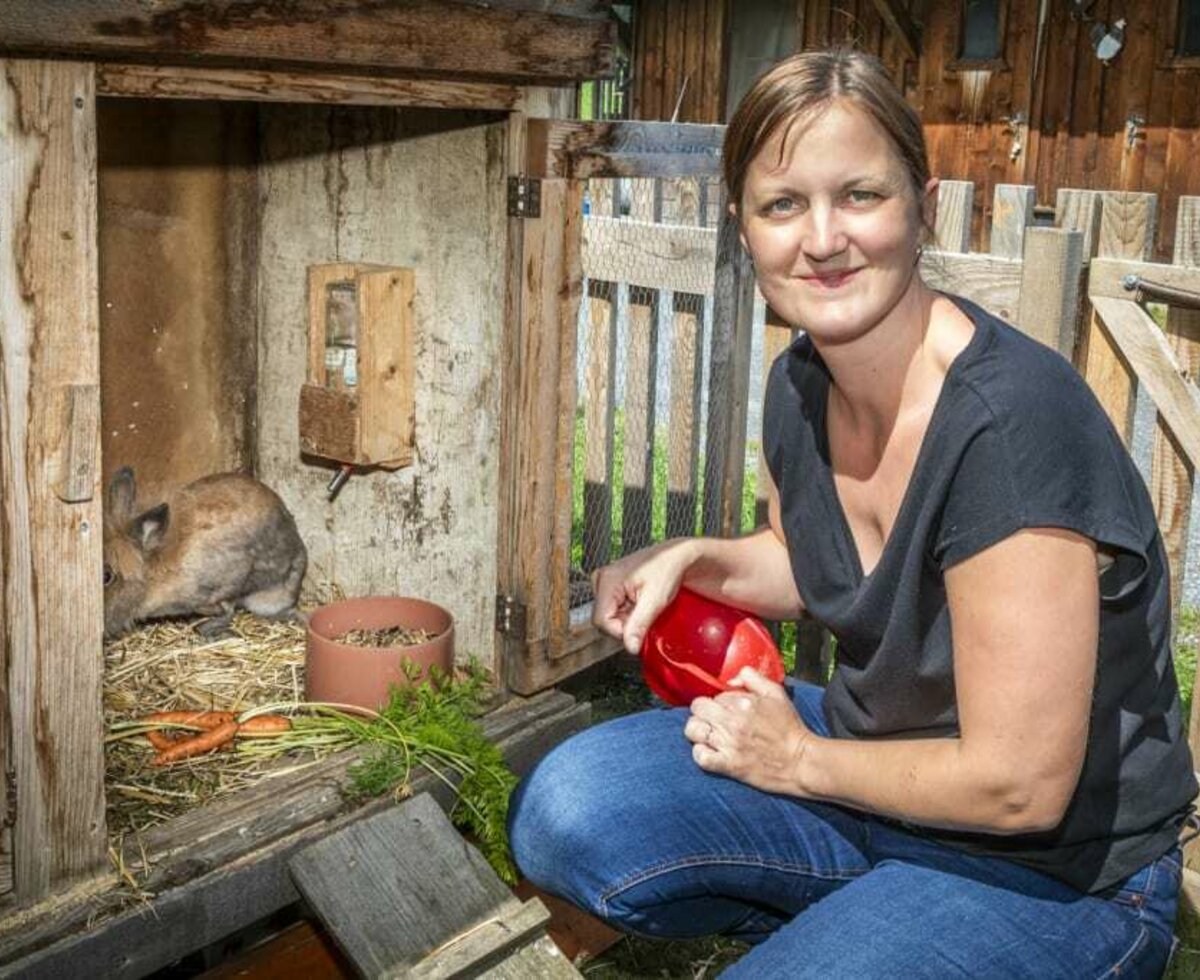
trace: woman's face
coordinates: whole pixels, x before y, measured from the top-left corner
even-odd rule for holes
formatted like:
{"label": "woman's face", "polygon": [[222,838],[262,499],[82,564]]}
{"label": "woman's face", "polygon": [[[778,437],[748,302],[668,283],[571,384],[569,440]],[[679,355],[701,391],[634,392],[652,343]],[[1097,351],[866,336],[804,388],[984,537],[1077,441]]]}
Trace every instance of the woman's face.
{"label": "woman's face", "polygon": [[884,130],[862,111],[843,101],[834,103],[808,123],[781,127],[749,164],[741,204],[741,236],[754,261],[759,286],[768,303],[785,320],[808,331],[818,344],[839,345],[858,339],[886,317],[913,282],[922,225],[922,208],[931,209],[936,181],[930,180],[919,202],[908,172]]}

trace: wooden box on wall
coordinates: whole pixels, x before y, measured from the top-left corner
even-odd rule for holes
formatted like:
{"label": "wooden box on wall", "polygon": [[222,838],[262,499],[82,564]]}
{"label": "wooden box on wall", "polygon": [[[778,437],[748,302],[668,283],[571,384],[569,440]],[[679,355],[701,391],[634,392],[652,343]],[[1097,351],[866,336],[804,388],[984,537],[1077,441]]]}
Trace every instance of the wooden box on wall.
{"label": "wooden box on wall", "polygon": [[300,446],[304,453],[359,466],[400,467],[412,463],[414,442],[413,300],[414,274],[412,269],[365,264],[335,263],[308,267],[309,336],[307,381],[300,394]]}

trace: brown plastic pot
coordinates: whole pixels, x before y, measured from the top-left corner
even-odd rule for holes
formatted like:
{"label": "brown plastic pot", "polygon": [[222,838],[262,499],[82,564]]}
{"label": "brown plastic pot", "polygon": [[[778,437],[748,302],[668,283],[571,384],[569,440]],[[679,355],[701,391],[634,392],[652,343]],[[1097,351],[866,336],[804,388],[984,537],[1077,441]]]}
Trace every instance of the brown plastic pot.
{"label": "brown plastic pot", "polygon": [[[454,666],[454,623],[449,612],[437,604],[416,598],[374,596],[343,600],[319,608],[310,615],[307,629],[306,688],[308,700],[350,704],[377,710],[387,703],[391,686],[410,683],[403,666],[408,662],[421,667],[420,678],[426,677],[433,666],[448,677]],[[427,642],[405,647],[370,647],[338,642],[335,638],[353,630],[397,627],[426,630],[435,635]]]}

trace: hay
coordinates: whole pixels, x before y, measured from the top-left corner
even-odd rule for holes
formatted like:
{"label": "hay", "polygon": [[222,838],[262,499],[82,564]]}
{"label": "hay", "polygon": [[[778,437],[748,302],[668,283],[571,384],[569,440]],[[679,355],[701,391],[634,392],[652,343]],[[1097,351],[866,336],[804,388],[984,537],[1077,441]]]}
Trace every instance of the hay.
{"label": "hay", "polygon": [[[241,611],[233,618],[231,636],[212,639],[201,636],[190,621],[153,622],[105,646],[104,712],[106,730],[156,711],[188,709],[244,711],[260,705],[304,701],[305,633],[301,624],[265,621]],[[237,751],[206,755],[175,766],[154,769],[149,763],[154,751],[141,735],[114,739],[106,747],[107,820],[113,838],[142,830],[279,772],[280,761]],[[287,761],[289,771],[317,760],[320,753],[310,750]]]}

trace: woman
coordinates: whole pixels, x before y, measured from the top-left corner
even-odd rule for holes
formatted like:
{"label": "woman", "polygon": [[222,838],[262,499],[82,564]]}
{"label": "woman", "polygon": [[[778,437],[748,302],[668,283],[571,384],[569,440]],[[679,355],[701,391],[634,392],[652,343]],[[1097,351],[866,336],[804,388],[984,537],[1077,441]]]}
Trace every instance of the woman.
{"label": "woman", "polygon": [[805,332],[773,366],[765,398],[763,446],[771,477],[769,528],[736,540],[675,539],[625,558],[596,575],[595,621],[632,650],[681,585],[773,620],[809,612],[838,637],[837,669],[827,688],[777,685],[746,669],[735,690],[676,710],[646,712],[589,729],[550,754],[513,797],[511,832],[517,862],[531,879],[631,932],[665,938],[727,932],[756,945],[728,974],[748,977],[1157,976],[1168,959],[1180,870],[1179,835],[1196,791],[1170,655],[1168,583],[1163,549],[1146,489],[1101,409],[1068,362],[963,299],[937,293],[922,282],[917,265],[936,204],[919,121],[873,57],[825,51],[790,58],[757,81],[729,125],[723,157],[728,193],[762,292],[775,311]]}

